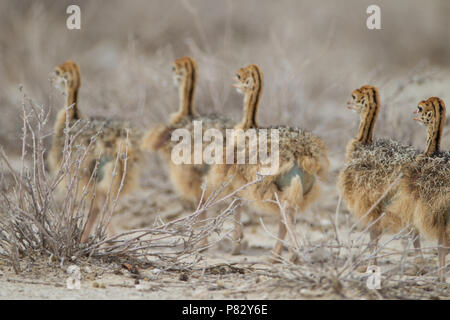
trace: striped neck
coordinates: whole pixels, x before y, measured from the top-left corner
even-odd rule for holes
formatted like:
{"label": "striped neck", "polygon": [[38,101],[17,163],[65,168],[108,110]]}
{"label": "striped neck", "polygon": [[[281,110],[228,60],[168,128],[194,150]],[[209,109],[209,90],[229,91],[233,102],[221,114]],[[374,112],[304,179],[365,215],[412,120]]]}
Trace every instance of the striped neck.
{"label": "striped neck", "polygon": [[71,107],[68,112],[70,121],[75,120],[80,118],[80,117],[78,109],[78,88],[67,88],[67,103],[66,107]]}
{"label": "striped neck", "polygon": [[445,103],[440,99],[434,99],[433,104],[435,117],[434,121],[432,125],[428,126],[427,139],[426,148],[424,152],[425,156],[432,156],[439,152],[440,150],[441,137],[445,123],[446,118]]}
{"label": "striped neck", "polygon": [[193,80],[190,76],[188,80],[187,78],[184,83],[179,87],[179,113],[184,117],[193,115],[193,104],[194,86],[192,80]]}
{"label": "striped neck", "polygon": [[375,122],[377,118],[379,110],[379,99],[378,92],[372,88],[367,90],[366,97],[368,100],[368,110],[362,115],[358,133],[356,139],[356,141],[360,142],[361,144],[366,145],[373,143],[373,133]]}
{"label": "striped neck", "polygon": [[79,66],[75,62],[68,60],[60,67],[63,73],[70,76],[65,82],[67,98],[67,103],[66,107],[71,107],[68,112],[69,121],[77,120],[81,118],[80,113],[78,109],[78,91],[81,85],[81,79]]}
{"label": "striped neck", "polygon": [[263,89],[263,78],[262,73],[256,65],[252,70],[253,83],[254,83],[253,87],[251,91],[245,95],[244,100],[244,116],[243,120],[239,126],[241,128],[244,130],[251,128],[258,128],[257,117],[257,113],[259,104]]}
{"label": "striped neck", "polygon": [[194,115],[194,108],[193,104],[194,94],[197,78],[196,69],[191,63],[187,65],[190,69],[186,68],[186,73],[187,73],[183,82],[179,88],[179,96],[180,100],[179,111],[180,119],[186,117]]}

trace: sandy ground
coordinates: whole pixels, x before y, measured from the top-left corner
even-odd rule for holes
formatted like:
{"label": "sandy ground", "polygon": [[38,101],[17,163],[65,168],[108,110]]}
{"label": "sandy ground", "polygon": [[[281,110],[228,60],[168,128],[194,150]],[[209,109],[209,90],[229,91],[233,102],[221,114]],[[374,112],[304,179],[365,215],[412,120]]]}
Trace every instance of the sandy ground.
{"label": "sandy ground", "polygon": [[[50,261],[48,256],[31,256],[21,262],[22,273],[16,275],[12,268],[4,263],[0,263],[0,299],[376,299],[385,296],[375,291],[365,288],[366,275],[357,271],[353,274],[357,286],[344,285],[338,289],[332,287],[324,289],[320,286],[282,279],[275,275],[274,270],[284,266],[267,264],[267,259],[275,240],[262,226],[260,217],[269,232],[275,234],[277,227],[277,217],[259,216],[246,210],[243,217],[245,240],[242,255],[233,257],[230,253],[231,243],[227,238],[201,254],[202,259],[193,269],[184,271],[162,270],[153,266],[136,267],[133,261],[92,261],[80,260],[75,262],[81,269],[81,287],[78,291],[68,289],[66,283],[69,276],[66,270],[73,262]],[[189,212],[185,203],[179,201],[169,189],[158,189],[149,188],[134,196],[123,201],[113,222],[117,232],[143,227],[153,222],[157,215],[169,220]],[[296,233],[300,239],[313,244],[325,243],[334,234],[329,214],[332,209],[320,204],[303,214],[297,216]],[[383,272],[397,265],[406,240],[394,240],[380,254],[387,254],[379,263]],[[428,270],[436,267],[436,251],[428,251],[425,255]],[[340,218],[343,235],[347,232],[349,217],[344,209]],[[312,254],[318,257],[320,267],[320,259],[327,259],[324,249],[318,249]],[[405,277],[421,286],[419,278],[405,271]],[[440,294],[433,298],[448,299],[450,294]],[[325,186],[325,193],[332,194],[333,188]],[[424,248],[434,244],[423,242]],[[390,241],[389,235],[381,241]],[[228,223],[223,227],[228,228],[232,225]],[[413,257],[407,257],[408,261],[412,261]],[[422,285],[430,284],[425,281]]]}
{"label": "sandy ground", "polygon": [[[294,282],[290,285],[271,275],[272,266],[265,262],[273,241],[267,240],[267,235],[256,226],[249,226],[245,228],[249,247],[243,250],[243,256],[232,256],[228,253],[230,243],[222,243],[208,250],[196,269],[184,272],[176,271],[162,271],[155,267],[139,268],[137,272],[118,262],[88,263],[84,261],[77,263],[81,270],[81,287],[78,291],[68,289],[66,283],[69,276],[66,271],[70,263],[65,263],[62,267],[58,261],[49,261],[48,257],[33,257],[34,261],[22,261],[23,272],[17,276],[8,265],[0,265],[0,299],[344,299],[373,299],[382,297],[373,290],[358,290],[352,287],[346,287],[338,292],[332,289],[325,290],[313,286],[307,287],[300,285],[296,286]],[[395,258],[380,262],[382,270],[390,268],[396,264]],[[436,265],[435,253],[426,255],[430,269]],[[365,274],[355,271],[355,278],[364,284]],[[450,298],[444,294],[435,298],[446,299]],[[400,245],[395,244],[389,248],[394,249]],[[417,280],[417,286],[422,285]],[[414,275],[411,280],[417,279]],[[273,228],[273,224],[267,226]]]}
{"label": "sandy ground", "polygon": [[[368,276],[360,269],[352,272],[350,282],[333,285],[322,285],[320,279],[309,282],[292,275],[284,277],[289,266],[281,264],[274,265],[267,262],[271,250],[274,244],[278,225],[277,217],[260,214],[244,209],[242,221],[244,228],[244,238],[242,254],[238,256],[231,256],[231,241],[226,238],[200,254],[201,260],[188,270],[163,270],[156,265],[142,265],[126,259],[112,261],[80,259],[74,262],[51,261],[48,256],[31,254],[21,261],[21,273],[16,275],[11,266],[0,260],[0,299],[368,299],[395,298],[429,298],[450,299],[450,278],[437,294],[432,294],[435,275],[419,276],[437,267],[437,251],[433,249],[424,251],[426,263],[419,272],[413,263],[413,257],[407,256],[400,277],[412,286],[405,289],[392,284],[380,291],[367,289],[365,283]],[[112,221],[117,233],[152,225],[157,218],[168,221],[193,212],[190,205],[178,199],[167,180],[163,179],[157,183],[148,182],[141,191],[122,200]],[[323,198],[305,212],[297,215],[295,235],[310,251],[307,256],[312,259],[311,267],[321,270],[332,264],[329,251],[326,247],[336,237],[332,221],[335,217],[338,194],[334,183],[340,164],[337,159],[332,159],[332,170],[328,182],[323,185]],[[398,266],[401,259],[405,259],[404,250],[408,243],[406,239],[394,240],[387,234],[379,243],[389,243],[380,253],[379,265],[382,273]],[[353,219],[342,205],[338,219],[340,237],[354,242],[360,236],[359,232],[349,232]],[[67,289],[67,267],[77,264],[81,272],[80,290]],[[434,247],[434,243],[422,242],[424,248]],[[231,230],[231,221],[226,221],[223,227]],[[363,244],[367,245],[368,237],[363,233]],[[18,166],[19,159],[11,162]],[[210,241],[218,239],[211,236]],[[343,251],[343,257],[349,254]]]}

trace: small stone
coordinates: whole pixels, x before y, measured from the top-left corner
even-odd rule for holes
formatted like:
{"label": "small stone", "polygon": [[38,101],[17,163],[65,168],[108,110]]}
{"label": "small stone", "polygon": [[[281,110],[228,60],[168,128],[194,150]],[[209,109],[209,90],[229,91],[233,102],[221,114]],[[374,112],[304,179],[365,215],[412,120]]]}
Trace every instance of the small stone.
{"label": "small stone", "polygon": [[330,220],[326,219],[322,219],[320,220],[320,224],[323,228],[327,228],[332,226],[332,224]]}
{"label": "small stone", "polygon": [[186,273],[182,273],[181,275],[180,273],[179,280],[182,281],[188,281],[189,278],[187,274]]}
{"label": "small stone", "polygon": [[323,248],[318,248],[314,250],[314,251],[311,255],[311,261],[314,263],[322,263],[326,262],[329,258],[330,256],[330,252],[327,250]]}
{"label": "small stone", "polygon": [[99,283],[95,281],[94,281],[92,285],[94,288],[98,288],[105,289],[106,287],[107,286],[103,283]]}
{"label": "small stone", "polygon": [[69,265],[66,271],[70,276],[70,277],[74,279],[81,280],[81,273],[79,267],[75,265]]}
{"label": "small stone", "polygon": [[304,289],[306,288],[300,290],[300,294],[310,296],[314,296],[314,292],[308,289]]}
{"label": "small stone", "polygon": [[135,287],[138,291],[142,291],[146,290],[146,286],[143,284],[136,284]]}
{"label": "small stone", "polygon": [[161,273],[162,270],[157,268],[155,268],[151,271],[156,275],[159,275],[157,274]]}
{"label": "small stone", "polygon": [[216,281],[217,286],[220,288],[225,288],[225,285],[223,280],[219,279]]}

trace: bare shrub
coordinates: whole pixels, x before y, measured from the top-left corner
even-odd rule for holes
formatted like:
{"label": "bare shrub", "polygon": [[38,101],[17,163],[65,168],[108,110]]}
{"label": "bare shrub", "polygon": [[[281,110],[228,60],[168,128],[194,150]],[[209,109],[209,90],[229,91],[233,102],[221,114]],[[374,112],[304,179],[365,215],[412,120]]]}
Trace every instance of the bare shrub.
{"label": "bare shrub", "polygon": [[[23,95],[23,118],[22,155],[19,173],[14,169],[4,151],[0,152],[0,159],[13,181],[0,196],[0,257],[12,264],[16,272],[20,272],[20,260],[32,251],[45,253],[57,259],[63,264],[65,259],[73,259],[80,256],[116,258],[122,256],[145,258],[156,257],[173,268],[185,258],[194,255],[205,248],[200,245],[202,239],[215,233],[221,236],[214,242],[210,242],[209,246],[229,235],[230,231],[222,231],[224,221],[232,216],[239,201],[235,195],[251,184],[259,182],[258,180],[242,187],[228,195],[218,198],[226,184],[207,199],[192,214],[169,222],[156,220],[154,226],[149,228],[133,230],[106,239],[106,231],[117,203],[126,173],[126,169],[117,194],[111,194],[111,187],[100,215],[101,217],[97,228],[87,244],[80,244],[81,235],[86,225],[86,216],[91,213],[95,197],[96,167],[93,171],[87,185],[83,186],[81,194],[77,194],[79,188],[82,164],[88,153],[92,152],[97,136],[93,136],[87,146],[76,145],[76,137],[85,128],[74,123],[72,128],[66,120],[66,137],[61,168],[51,177],[45,167],[45,154],[44,139],[47,135],[48,111]],[[198,228],[198,216],[202,212],[223,203],[227,203],[225,209]],[[120,154],[117,154],[113,174],[117,174],[116,168]],[[58,185],[65,181],[63,192],[58,191]],[[73,127],[79,128],[75,133]],[[124,164],[126,168],[126,154]]]}
{"label": "bare shrub", "polygon": [[[275,267],[269,272],[262,273],[276,279],[274,285],[278,287],[289,287],[303,295],[312,298],[330,294],[339,298],[403,299],[417,299],[444,298],[448,297],[449,284],[437,281],[439,268],[420,265],[416,265],[408,256],[414,254],[415,250],[412,246],[413,239],[411,230],[407,227],[395,234],[391,235],[372,252],[370,247],[365,241],[371,224],[359,231],[357,226],[362,219],[350,225],[348,219],[346,227],[341,225],[340,212],[341,199],[338,200],[335,218],[329,217],[334,231],[334,237],[318,243],[311,242],[304,233],[299,240],[294,230],[287,227],[288,236],[294,239],[294,247],[286,240],[283,244],[296,253],[298,259],[296,263],[279,256],[281,265]],[[367,286],[366,281],[372,274],[368,271],[364,273],[354,272],[359,268],[367,265],[375,258],[379,259],[399,257],[396,263],[380,273],[381,285],[379,289],[372,289]],[[401,176],[396,179],[366,214],[367,216],[375,206],[386,196],[390,189],[397,185]],[[395,240],[400,240],[404,243],[403,250],[393,250],[388,247]],[[283,204],[277,200],[283,218],[287,219]],[[422,253],[438,250],[434,247],[422,247]],[[273,238],[277,237],[270,233],[261,221],[263,227]],[[340,230],[344,228],[349,231],[344,234]],[[371,223],[376,223],[384,214]]]}
{"label": "bare shrub", "polygon": [[[0,247],[2,257],[9,259],[16,271],[20,271],[19,257],[25,255],[31,250],[38,250],[62,259],[73,256],[80,249],[80,236],[83,226],[83,219],[92,202],[87,196],[87,190],[90,186],[85,186],[83,194],[77,196],[80,173],[80,166],[95,141],[95,136],[86,148],[75,147],[73,137],[69,137],[67,126],[66,137],[61,167],[52,178],[46,170],[44,140],[47,136],[48,112],[45,108],[36,104],[23,95],[22,104],[23,111],[22,154],[20,162],[20,172],[15,171],[3,149],[0,154],[1,161],[6,166],[13,181],[1,194],[0,205],[2,217],[0,224]],[[62,199],[58,199],[57,194],[58,185],[66,179],[66,189]],[[92,185],[96,182],[93,175],[88,183]],[[74,135],[80,134],[78,130]]]}

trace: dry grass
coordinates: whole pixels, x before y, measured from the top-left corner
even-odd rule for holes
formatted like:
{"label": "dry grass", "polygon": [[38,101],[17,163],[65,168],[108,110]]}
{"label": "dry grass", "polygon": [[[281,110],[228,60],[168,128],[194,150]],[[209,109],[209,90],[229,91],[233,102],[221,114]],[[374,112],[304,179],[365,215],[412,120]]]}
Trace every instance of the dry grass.
{"label": "dry grass", "polygon": [[[247,185],[222,198],[217,198],[222,190],[218,190],[191,214],[173,221],[157,221],[153,227],[125,232],[107,239],[105,235],[116,207],[126,174],[126,154],[124,164],[125,169],[121,184],[116,194],[111,194],[111,185],[104,204],[100,212],[100,220],[93,236],[86,245],[80,242],[82,232],[86,226],[86,217],[90,214],[95,197],[96,177],[97,168],[94,169],[87,185],[83,186],[81,194],[78,194],[82,164],[87,155],[94,148],[96,136],[92,136],[90,144],[84,147],[77,145],[74,137],[86,129],[76,123],[71,127],[66,123],[66,137],[60,169],[52,176],[46,172],[45,165],[44,131],[48,121],[48,112],[42,107],[36,105],[24,95],[23,100],[23,142],[20,172],[15,171],[3,150],[0,155],[2,164],[8,167],[6,173],[14,179],[1,194],[0,203],[0,257],[12,265],[16,273],[20,272],[20,259],[25,257],[32,251],[46,253],[60,261],[62,266],[65,259],[74,260],[81,257],[117,257],[121,256],[150,258],[156,257],[173,265],[191,255],[207,248],[201,246],[201,241],[214,233],[221,234],[224,220],[233,214],[236,206],[237,199],[233,199],[237,193]],[[204,211],[214,207],[228,200],[232,200],[223,211],[202,226],[198,227],[198,216]],[[65,179],[67,186],[62,195],[58,193],[57,187]],[[117,175],[118,154],[114,164],[113,175]],[[221,238],[228,236],[226,231]]]}

